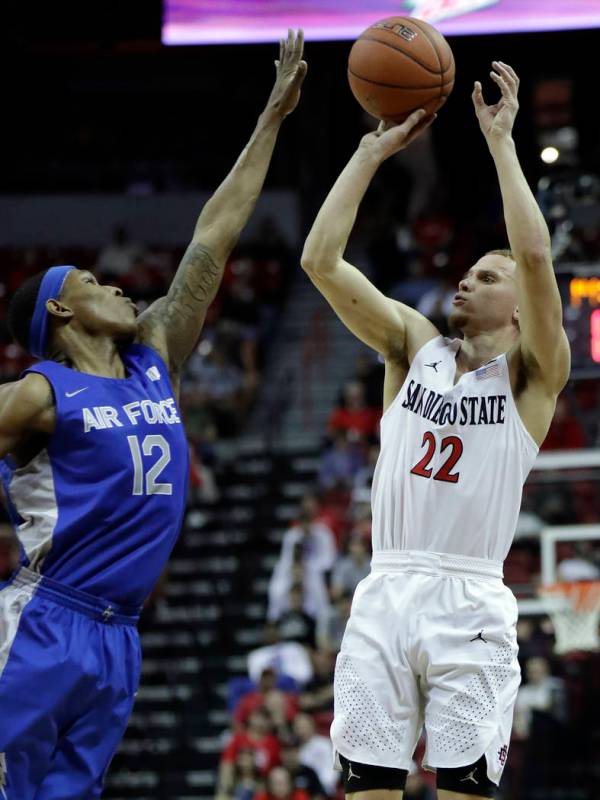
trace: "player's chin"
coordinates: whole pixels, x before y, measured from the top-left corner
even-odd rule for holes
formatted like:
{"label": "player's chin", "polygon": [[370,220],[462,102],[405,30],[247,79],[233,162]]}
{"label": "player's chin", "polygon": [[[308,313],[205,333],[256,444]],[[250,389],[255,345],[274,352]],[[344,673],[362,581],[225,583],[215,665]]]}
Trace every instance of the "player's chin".
{"label": "player's chin", "polygon": [[456,330],[460,330],[467,324],[468,320],[468,315],[459,307],[453,309],[450,313],[448,317],[448,324],[451,329]]}
{"label": "player's chin", "polygon": [[114,339],[120,343],[124,344],[133,342],[137,335],[138,330],[137,321],[135,318],[131,320],[122,319],[113,333]]}

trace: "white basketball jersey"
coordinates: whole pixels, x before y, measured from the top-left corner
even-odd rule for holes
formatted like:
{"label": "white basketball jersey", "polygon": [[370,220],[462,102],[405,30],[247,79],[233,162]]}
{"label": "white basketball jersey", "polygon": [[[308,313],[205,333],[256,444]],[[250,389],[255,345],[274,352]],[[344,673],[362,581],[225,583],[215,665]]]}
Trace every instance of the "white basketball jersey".
{"label": "white basketball jersey", "polygon": [[415,356],[404,384],[381,420],[381,450],[374,474],[372,493],[373,527],[373,550],[418,550],[504,561],[513,539],[521,501],[523,484],[536,458],[538,448],[519,416],[512,393],[506,356],[500,355],[476,371],[464,373],[455,385],[456,357],[462,342],[439,336],[425,344]]}

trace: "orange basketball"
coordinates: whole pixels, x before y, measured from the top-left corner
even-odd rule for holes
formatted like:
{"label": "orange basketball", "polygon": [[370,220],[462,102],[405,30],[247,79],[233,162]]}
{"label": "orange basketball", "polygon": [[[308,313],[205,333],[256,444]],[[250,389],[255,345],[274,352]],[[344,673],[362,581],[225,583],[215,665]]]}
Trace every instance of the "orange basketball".
{"label": "orange basketball", "polygon": [[455,75],[455,65],[452,51],[445,38],[434,28],[426,22],[410,17],[389,17],[375,23],[365,30],[352,46],[348,62],[348,77],[351,89],[358,102],[368,113],[381,120],[401,123],[414,109],[423,108],[431,115],[443,105],[453,88]]}

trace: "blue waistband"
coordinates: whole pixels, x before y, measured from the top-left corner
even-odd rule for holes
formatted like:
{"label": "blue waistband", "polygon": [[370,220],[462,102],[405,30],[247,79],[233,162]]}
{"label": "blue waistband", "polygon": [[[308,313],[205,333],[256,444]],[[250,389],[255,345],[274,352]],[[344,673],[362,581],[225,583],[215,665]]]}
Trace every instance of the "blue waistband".
{"label": "blue waistband", "polygon": [[82,613],[104,624],[136,625],[139,619],[140,609],[120,605],[100,597],[95,596],[53,580],[22,566],[15,574],[11,582],[14,585],[34,588],[34,593],[42,595],[60,605]]}

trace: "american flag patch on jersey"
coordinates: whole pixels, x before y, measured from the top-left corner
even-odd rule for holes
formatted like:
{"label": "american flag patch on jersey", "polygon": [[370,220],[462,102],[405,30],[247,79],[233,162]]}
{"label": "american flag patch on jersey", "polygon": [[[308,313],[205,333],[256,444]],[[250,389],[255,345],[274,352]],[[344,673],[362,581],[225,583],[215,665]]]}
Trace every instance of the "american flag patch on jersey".
{"label": "american flag patch on jersey", "polygon": [[488,364],[481,367],[475,371],[475,376],[477,380],[482,380],[494,377],[500,375],[500,366],[497,361],[493,361]]}

